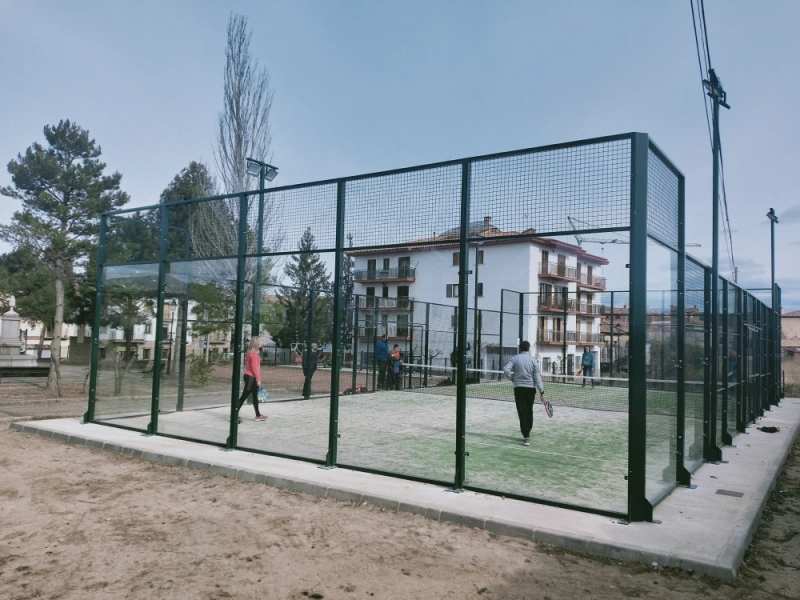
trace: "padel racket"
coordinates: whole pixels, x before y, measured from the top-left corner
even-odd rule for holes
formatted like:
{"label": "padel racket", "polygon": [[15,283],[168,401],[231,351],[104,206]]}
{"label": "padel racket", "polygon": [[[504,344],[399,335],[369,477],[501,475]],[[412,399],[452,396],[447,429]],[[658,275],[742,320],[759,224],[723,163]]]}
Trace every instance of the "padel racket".
{"label": "padel racket", "polygon": [[552,418],[554,413],[554,409],[552,404],[548,401],[543,398],[542,399],[542,403],[544,407],[546,413],[549,418]]}

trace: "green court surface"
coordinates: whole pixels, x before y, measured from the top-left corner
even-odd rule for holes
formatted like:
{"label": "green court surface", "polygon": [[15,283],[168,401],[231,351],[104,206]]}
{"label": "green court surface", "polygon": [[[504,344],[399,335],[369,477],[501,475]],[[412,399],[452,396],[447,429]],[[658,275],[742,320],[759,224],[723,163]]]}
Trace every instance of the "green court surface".
{"label": "green court surface", "polygon": [[[534,405],[534,422],[530,447],[523,446],[511,383],[502,379],[467,385],[466,427],[466,485],[472,488],[625,514],[627,506],[628,442],[628,388],[603,385],[581,387],[572,382],[546,381],[545,389],[556,410],[553,419],[547,417],[541,403]],[[456,402],[454,385],[339,396],[337,464],[452,484],[455,476]],[[317,394],[308,400],[297,399],[289,390],[270,389],[270,401],[261,407],[269,420],[255,423],[253,406],[245,405],[239,415],[244,419],[238,430],[238,447],[324,462],[328,448],[330,401],[328,394]],[[225,445],[230,428],[230,391],[219,385],[186,390],[183,410],[176,410],[176,389],[168,384],[162,387],[158,433]],[[646,493],[652,499],[674,485],[677,398],[674,391],[648,390]],[[97,421],[145,430],[150,420],[150,396],[136,387],[128,387],[123,396],[104,395],[97,403]],[[687,440],[691,441],[702,424],[687,418]],[[696,406],[698,398],[687,394],[687,406]]]}

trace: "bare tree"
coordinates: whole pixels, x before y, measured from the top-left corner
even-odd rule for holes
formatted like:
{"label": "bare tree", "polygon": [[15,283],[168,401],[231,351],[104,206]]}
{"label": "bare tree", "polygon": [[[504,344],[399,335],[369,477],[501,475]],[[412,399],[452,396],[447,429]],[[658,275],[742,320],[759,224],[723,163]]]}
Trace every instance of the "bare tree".
{"label": "bare tree", "polygon": [[[271,160],[270,151],[271,138],[270,117],[273,96],[269,73],[250,53],[251,34],[248,30],[247,17],[231,13],[227,30],[226,63],[224,74],[224,107],[219,116],[216,144],[214,151],[215,162],[225,192],[230,194],[258,189],[259,179],[246,176],[245,164],[248,157],[264,162]],[[259,195],[251,195],[248,200],[248,214],[239,216],[238,200],[209,203],[202,211],[204,230],[199,241],[201,254],[208,257],[236,254],[235,240],[238,236],[235,223],[240,218],[247,218],[249,231],[255,233],[255,216],[258,212]],[[273,194],[264,194],[262,247],[267,251],[281,251],[284,239],[281,229],[276,225],[278,208]],[[262,265],[264,276],[261,282],[266,283],[274,280],[278,262],[265,259]],[[248,253],[257,250],[257,236],[248,235]],[[253,275],[248,261],[247,280],[253,280]]]}

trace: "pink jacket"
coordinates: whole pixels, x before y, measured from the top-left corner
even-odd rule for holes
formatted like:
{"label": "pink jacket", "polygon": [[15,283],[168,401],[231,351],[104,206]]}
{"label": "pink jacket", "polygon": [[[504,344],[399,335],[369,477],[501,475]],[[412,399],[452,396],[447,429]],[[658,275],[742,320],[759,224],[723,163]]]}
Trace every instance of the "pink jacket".
{"label": "pink jacket", "polygon": [[249,375],[255,378],[256,382],[260,384],[260,356],[257,350],[251,350],[246,356],[244,374]]}

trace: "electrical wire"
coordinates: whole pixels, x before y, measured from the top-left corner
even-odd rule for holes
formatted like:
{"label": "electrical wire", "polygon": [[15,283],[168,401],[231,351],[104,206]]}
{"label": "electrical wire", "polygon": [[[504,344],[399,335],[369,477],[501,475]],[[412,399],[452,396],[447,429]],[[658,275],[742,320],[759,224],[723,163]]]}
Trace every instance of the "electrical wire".
{"label": "electrical wire", "polygon": [[[703,101],[712,153],[714,149],[714,143],[709,112],[709,99],[704,86],[705,73],[710,72],[711,68],[710,50],[709,46],[704,5],[704,0],[697,0],[697,14],[695,14],[695,0],[690,0],[690,4],[698,62],[701,76],[701,90],[703,94]],[[719,144],[720,162],[720,178],[722,193],[719,202],[724,214],[723,227],[725,235],[725,244],[732,276],[735,276],[735,260],[733,250],[732,232],[730,227],[729,214],[724,176],[724,166],[721,139]],[[698,20],[700,27],[700,34],[698,37]]]}

